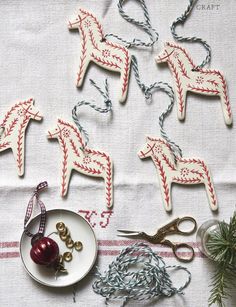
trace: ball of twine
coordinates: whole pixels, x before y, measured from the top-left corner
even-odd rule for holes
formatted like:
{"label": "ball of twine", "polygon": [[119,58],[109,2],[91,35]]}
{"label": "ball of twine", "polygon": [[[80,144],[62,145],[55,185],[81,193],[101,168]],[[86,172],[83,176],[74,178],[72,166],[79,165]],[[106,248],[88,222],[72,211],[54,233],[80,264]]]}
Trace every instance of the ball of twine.
{"label": "ball of twine", "polygon": [[[109,266],[108,270],[102,274],[99,270],[96,274],[97,278],[93,284],[93,288],[94,292],[101,295],[106,298],[106,305],[110,299],[118,300],[122,300],[122,307],[126,304],[129,299],[141,301],[144,300],[148,300],[161,297],[169,297],[175,294],[183,294],[183,290],[187,287],[191,280],[191,274],[185,267],[179,266],[167,266],[161,257],[154,253],[150,247],[143,243],[137,243],[133,245],[121,251],[121,252],[117,257]],[[169,275],[166,269],[171,269],[184,270],[188,275],[187,280],[184,285],[178,288],[174,287]]]}

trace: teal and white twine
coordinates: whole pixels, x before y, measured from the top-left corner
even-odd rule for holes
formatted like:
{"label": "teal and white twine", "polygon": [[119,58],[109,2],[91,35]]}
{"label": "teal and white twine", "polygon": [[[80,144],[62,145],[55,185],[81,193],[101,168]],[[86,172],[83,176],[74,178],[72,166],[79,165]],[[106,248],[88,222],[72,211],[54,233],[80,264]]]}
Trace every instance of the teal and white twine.
{"label": "teal and white twine", "polygon": [[[92,286],[95,293],[99,294],[106,298],[106,304],[108,304],[109,300],[122,300],[121,306],[125,306],[128,300],[134,300],[141,301],[161,298],[162,297],[170,297],[176,294],[184,294],[183,291],[189,284],[191,280],[191,274],[187,268],[178,265],[176,266],[167,266],[161,257],[156,254],[149,246],[143,243],[137,243],[121,251],[117,258],[110,264],[108,270],[103,273],[99,272],[95,273],[97,278]],[[187,274],[187,281],[179,288],[174,287],[173,283],[168,272],[170,269],[179,270],[184,270]]]}
{"label": "teal and white twine", "polygon": [[202,44],[206,50],[207,51],[207,55],[206,57],[201,64],[194,68],[194,70],[197,70],[202,68],[211,61],[211,48],[208,43],[204,40],[198,37],[185,37],[181,36],[176,33],[176,29],[177,25],[182,24],[184,24],[191,12],[195,5],[197,1],[198,0],[189,0],[189,4],[185,12],[172,23],[171,28],[171,32],[175,40],[182,42],[186,41],[187,42],[197,42]]}
{"label": "teal and white twine", "polygon": [[170,103],[167,107],[165,111],[159,116],[159,123],[161,136],[168,142],[170,146],[174,157],[175,163],[177,162],[177,158],[180,157],[182,157],[182,151],[180,147],[174,142],[169,138],[164,129],[164,122],[165,118],[169,115],[173,108],[175,100],[175,98],[173,90],[171,86],[165,83],[164,84],[159,84],[159,89],[157,86],[156,88],[163,91],[168,94],[168,95],[170,98]]}
{"label": "teal and white twine", "polygon": [[140,39],[136,38],[133,39],[133,41],[128,41],[114,34],[108,34],[104,37],[111,37],[115,38],[123,43],[127,48],[134,47],[150,47],[154,45],[158,40],[159,36],[158,32],[151,26],[150,18],[149,14],[148,9],[144,0],[137,0],[140,4],[142,8],[144,15],[144,21],[139,21],[131,17],[126,13],[125,12],[123,8],[123,5],[126,0],[119,0],[118,5],[118,9],[121,16],[127,21],[143,29],[149,37],[150,41],[149,42],[145,42]]}
{"label": "teal and white twine", "polygon": [[89,137],[88,133],[80,123],[79,118],[79,108],[82,106],[88,106],[96,111],[100,113],[107,113],[111,111],[112,109],[112,103],[109,97],[108,83],[106,78],[105,83],[105,88],[104,92],[91,78],[90,80],[91,84],[97,89],[104,98],[104,102],[106,106],[105,108],[98,107],[98,106],[91,102],[85,101],[85,100],[78,102],[75,106],[72,111],[72,117],[79,130],[83,135],[85,139],[84,143],[84,147],[86,147],[89,141]]}
{"label": "teal and white twine", "polygon": [[[153,91],[158,90],[164,91],[170,97],[170,103],[165,111],[159,116],[160,134],[170,145],[176,162],[178,156],[182,157],[182,151],[180,147],[168,137],[164,129],[164,120],[170,113],[172,111],[175,99],[172,87],[167,82],[156,82],[148,86],[142,83],[140,80],[137,58],[132,55],[131,63],[137,83],[143,92],[147,102],[151,102]],[[126,0],[119,0],[118,5],[118,9],[121,16],[127,21],[143,29],[149,37],[149,42],[145,42],[135,37],[132,41],[128,41],[114,34],[107,34],[106,37],[113,37],[119,40],[129,48],[132,47],[151,47],[158,41],[159,35],[157,31],[152,27],[148,10],[145,0],[137,0],[141,5],[144,15],[144,21],[139,21],[129,16],[123,9],[123,5]],[[185,41],[201,43],[207,51],[207,55],[203,62],[198,66],[194,70],[204,67],[211,59],[211,49],[207,42],[200,38],[196,37],[184,37],[177,34],[176,29],[177,25],[184,24],[191,12],[197,0],[189,0],[189,5],[183,14],[174,21],[171,27],[171,33],[176,40],[181,42]],[[89,137],[87,132],[80,123],[78,117],[78,108],[83,105],[87,105],[101,113],[106,113],[111,111],[112,105],[108,93],[108,85],[106,80],[105,87],[105,91],[102,91],[100,87],[98,87],[94,81],[90,80],[93,86],[95,86],[105,99],[106,108],[101,108],[90,102],[84,101],[79,102],[74,108],[72,112],[72,116],[78,128],[85,138],[85,148],[89,140]]]}
{"label": "teal and white twine", "polygon": [[165,111],[159,116],[159,123],[161,136],[168,142],[171,148],[175,160],[176,162],[178,157],[182,157],[182,151],[180,147],[173,141],[170,139],[164,129],[164,122],[165,118],[169,115],[173,108],[175,100],[175,97],[173,89],[168,83],[160,81],[161,82],[156,82],[148,86],[141,82],[140,77],[137,59],[136,58],[135,56],[132,56],[132,66],[137,83],[142,91],[143,91],[147,102],[151,103],[153,91],[154,92],[159,90],[164,92],[168,95],[170,99],[170,103],[167,107]]}

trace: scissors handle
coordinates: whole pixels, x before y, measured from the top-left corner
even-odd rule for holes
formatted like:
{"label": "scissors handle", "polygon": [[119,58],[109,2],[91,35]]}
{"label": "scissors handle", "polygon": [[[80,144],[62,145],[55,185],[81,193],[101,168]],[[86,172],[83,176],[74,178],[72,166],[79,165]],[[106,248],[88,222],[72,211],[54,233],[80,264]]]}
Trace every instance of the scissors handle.
{"label": "scissors handle", "polygon": [[[175,256],[179,261],[186,262],[191,262],[193,259],[195,255],[194,248],[186,243],[180,243],[178,244],[172,244],[172,249]],[[179,251],[182,250],[185,249],[185,251]]]}
{"label": "scissors handle", "polygon": [[[186,217],[178,218],[176,220],[176,228],[179,234],[188,235],[192,234],[196,231],[197,227],[197,223],[195,219],[193,217],[185,216]],[[192,222],[192,228],[191,228],[188,230],[181,230],[180,225],[184,223],[185,222],[187,222],[185,221]]]}

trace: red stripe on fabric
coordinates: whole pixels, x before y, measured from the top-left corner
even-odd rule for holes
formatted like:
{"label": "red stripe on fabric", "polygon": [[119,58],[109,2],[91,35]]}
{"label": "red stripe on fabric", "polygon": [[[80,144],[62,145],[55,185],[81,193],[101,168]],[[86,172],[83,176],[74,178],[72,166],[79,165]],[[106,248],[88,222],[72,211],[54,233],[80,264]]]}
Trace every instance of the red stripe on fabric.
{"label": "red stripe on fabric", "polygon": [[18,252],[4,252],[0,253],[0,259],[12,258],[16,258],[20,257],[20,253]]}
{"label": "red stripe on fabric", "polygon": [[15,247],[19,247],[19,242],[15,241],[11,241],[13,242],[0,242],[0,248],[8,248]]}
{"label": "red stripe on fabric", "polygon": [[[145,243],[147,241],[141,240],[98,240],[98,245],[101,246],[107,247],[114,246],[128,246],[135,243],[141,242]],[[8,242],[0,242],[0,248],[4,248],[19,247],[19,242],[15,241],[10,241]],[[184,242],[195,248],[199,246],[199,243],[193,242]],[[166,246],[159,244],[155,244],[147,243],[152,246],[157,246],[163,248]],[[174,242],[177,243],[181,243],[179,242]]]}
{"label": "red stripe on fabric", "polygon": [[120,254],[120,251],[116,250],[98,250],[98,255],[107,256],[116,256]]}
{"label": "red stripe on fabric", "polygon": [[[120,254],[120,251],[118,250],[99,250],[98,253],[99,255],[106,256],[116,256]],[[162,257],[167,258],[173,258],[176,256],[172,253],[174,252],[164,252],[156,251],[156,255],[157,254]],[[180,252],[177,254],[181,257],[190,257],[192,255],[191,252]],[[200,258],[206,258],[206,256],[199,252],[195,252],[195,257]]]}
{"label": "red stripe on fabric", "polygon": [[[20,257],[20,253],[18,252],[4,252],[0,253],[0,259],[3,259],[16,258]],[[120,254],[120,250],[99,250],[98,253],[99,255],[104,256],[116,256]],[[173,258],[175,257],[173,253],[174,252],[163,252],[157,251],[156,253],[160,256],[166,258]],[[187,257],[191,256],[191,253],[185,252],[181,252],[183,253],[177,253],[182,257]],[[195,257],[200,258],[205,258],[205,256],[199,252],[195,252]]]}
{"label": "red stripe on fabric", "polygon": [[[140,242],[147,243],[147,242],[148,241],[140,240],[98,240],[98,245],[101,246],[127,246],[136,243]],[[0,248],[6,248],[15,247],[19,247],[19,242],[15,241],[11,241],[7,242],[0,242]],[[199,243],[195,242],[183,242],[186,243],[193,247],[198,247],[199,245]],[[164,245],[160,244],[154,244],[148,243],[148,244],[152,246],[165,247]],[[174,242],[177,243],[182,243],[180,242]]]}
{"label": "red stripe on fabric", "polygon": [[[128,246],[132,244],[140,242],[145,243],[147,243],[147,242],[148,241],[140,240],[98,240],[98,245],[101,246]],[[183,242],[193,247],[194,248],[199,246],[199,243],[195,242]],[[165,246],[160,244],[153,244],[149,243],[148,244],[152,246],[157,246],[163,248],[165,248]],[[182,242],[175,242],[176,244]]]}

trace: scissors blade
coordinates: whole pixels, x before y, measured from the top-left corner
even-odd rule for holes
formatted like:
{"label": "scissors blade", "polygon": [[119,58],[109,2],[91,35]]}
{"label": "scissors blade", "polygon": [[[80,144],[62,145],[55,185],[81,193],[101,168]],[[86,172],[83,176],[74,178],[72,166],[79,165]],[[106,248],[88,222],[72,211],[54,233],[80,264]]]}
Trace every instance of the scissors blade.
{"label": "scissors blade", "polygon": [[117,236],[124,237],[129,237],[127,236],[132,237],[136,237],[140,235],[140,231],[134,231],[119,229],[121,230],[118,230],[116,231],[121,233],[117,234]]}

